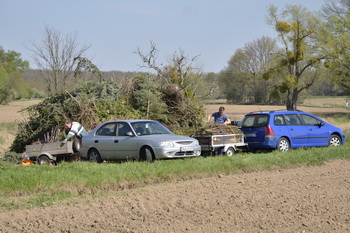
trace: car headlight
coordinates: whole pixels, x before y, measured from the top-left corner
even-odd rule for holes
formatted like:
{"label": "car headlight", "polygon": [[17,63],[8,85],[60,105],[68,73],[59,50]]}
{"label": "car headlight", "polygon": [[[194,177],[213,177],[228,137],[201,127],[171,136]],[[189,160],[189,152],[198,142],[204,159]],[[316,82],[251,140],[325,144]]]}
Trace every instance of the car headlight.
{"label": "car headlight", "polygon": [[172,142],[164,141],[162,142],[160,142],[160,146],[163,147],[174,147],[174,144]]}
{"label": "car headlight", "polygon": [[195,146],[199,145],[199,141],[197,140],[195,140],[194,143]]}

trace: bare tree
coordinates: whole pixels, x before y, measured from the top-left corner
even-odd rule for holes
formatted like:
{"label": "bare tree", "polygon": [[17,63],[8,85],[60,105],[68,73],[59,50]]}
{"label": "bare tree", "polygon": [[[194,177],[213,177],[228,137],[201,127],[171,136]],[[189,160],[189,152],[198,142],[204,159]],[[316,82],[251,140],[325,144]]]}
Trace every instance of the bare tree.
{"label": "bare tree", "polygon": [[46,84],[46,91],[49,96],[66,91],[69,87],[73,87],[74,71],[77,60],[74,58],[79,57],[85,57],[85,53],[91,47],[84,43],[80,48],[77,41],[77,34],[68,34],[64,36],[60,32],[53,28],[46,26],[43,35],[43,40],[39,43],[34,41],[30,42],[31,47],[27,48],[33,53],[32,58],[39,70],[42,78]]}
{"label": "bare tree", "polygon": [[345,17],[347,13],[350,9],[350,0],[325,0],[325,4],[322,8],[322,13],[325,18],[327,18],[333,15],[339,17]]}
{"label": "bare tree", "polygon": [[151,47],[149,52],[145,54],[139,48],[134,52],[139,55],[143,63],[140,67],[143,68],[147,68],[155,71],[158,78],[161,82],[167,85],[170,84],[174,84],[178,86],[178,90],[184,90],[188,94],[196,95],[197,89],[200,88],[203,83],[203,75],[200,69],[195,67],[194,64],[198,59],[199,55],[195,56],[191,58],[185,54],[185,52],[181,49],[173,54],[168,60],[167,64],[157,64],[157,55],[158,51],[155,43],[151,41]]}

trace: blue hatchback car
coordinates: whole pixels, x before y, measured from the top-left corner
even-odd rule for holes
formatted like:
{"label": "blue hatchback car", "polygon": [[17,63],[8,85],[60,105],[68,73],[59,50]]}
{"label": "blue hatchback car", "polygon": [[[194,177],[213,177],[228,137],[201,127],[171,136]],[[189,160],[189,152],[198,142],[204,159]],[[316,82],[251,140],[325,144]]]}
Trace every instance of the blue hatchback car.
{"label": "blue hatchback car", "polygon": [[266,149],[276,149],[283,152],[287,151],[291,148],[323,146],[338,146],[345,143],[345,135],[341,129],[332,125],[313,115],[302,111],[286,111],[251,112],[244,117],[241,123],[241,130],[245,135],[245,141],[248,145],[249,150]]}

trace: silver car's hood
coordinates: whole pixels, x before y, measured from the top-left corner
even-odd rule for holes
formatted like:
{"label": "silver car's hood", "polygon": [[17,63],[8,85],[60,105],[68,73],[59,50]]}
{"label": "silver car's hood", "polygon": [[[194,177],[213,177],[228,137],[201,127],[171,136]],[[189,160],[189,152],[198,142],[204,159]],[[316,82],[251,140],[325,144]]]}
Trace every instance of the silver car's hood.
{"label": "silver car's hood", "polygon": [[137,136],[138,138],[143,139],[153,140],[162,141],[195,141],[196,139],[186,136],[177,135],[173,134],[155,134],[151,135],[147,135]]}

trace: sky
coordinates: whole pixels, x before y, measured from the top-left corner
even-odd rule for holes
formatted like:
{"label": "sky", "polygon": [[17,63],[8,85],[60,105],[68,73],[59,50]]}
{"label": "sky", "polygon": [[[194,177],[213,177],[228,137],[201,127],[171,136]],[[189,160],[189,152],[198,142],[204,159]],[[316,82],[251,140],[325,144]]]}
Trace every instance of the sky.
{"label": "sky", "polygon": [[43,39],[45,27],[53,28],[63,35],[76,34],[79,46],[85,43],[91,46],[88,50],[86,56],[102,71],[148,71],[141,68],[142,63],[140,57],[134,52],[138,49],[147,54],[150,49],[151,41],[155,44],[158,51],[157,64],[167,64],[171,56],[181,50],[190,58],[198,56],[197,62],[193,65],[205,72],[219,72],[227,66],[227,62],[237,49],[242,48],[247,44],[264,36],[278,38],[272,26],[267,24],[266,20],[268,5],[275,5],[280,12],[287,4],[294,5],[300,5],[311,11],[319,11],[324,3],[324,0],[0,0],[0,46],[6,51],[12,50],[21,53],[21,58],[28,61],[32,69],[36,68],[35,64],[32,59],[32,53],[26,48],[31,47],[31,42],[40,43]]}

